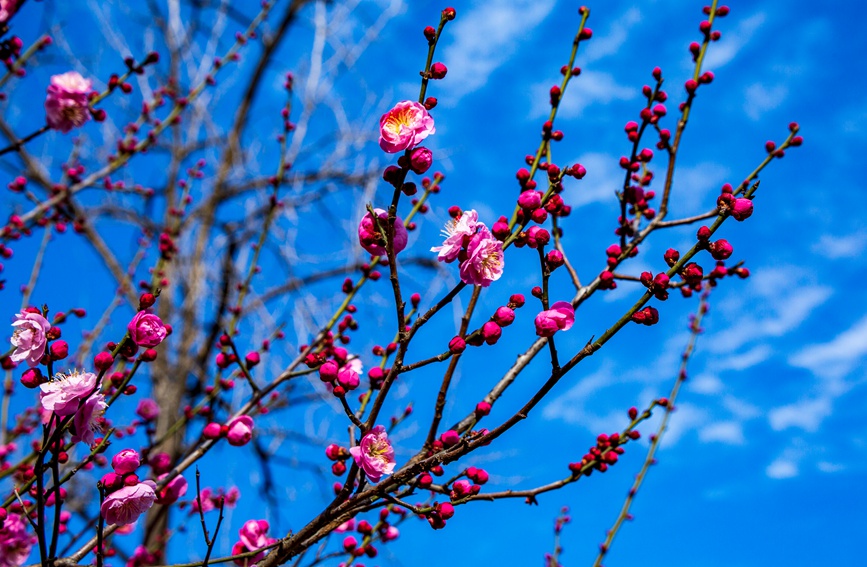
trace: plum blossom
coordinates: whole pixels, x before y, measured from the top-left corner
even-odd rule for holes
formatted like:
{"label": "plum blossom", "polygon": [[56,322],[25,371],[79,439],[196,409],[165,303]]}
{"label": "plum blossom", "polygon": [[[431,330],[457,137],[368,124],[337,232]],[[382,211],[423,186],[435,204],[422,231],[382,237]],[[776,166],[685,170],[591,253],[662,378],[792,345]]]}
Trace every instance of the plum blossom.
{"label": "plum blossom", "polygon": [[460,252],[465,242],[476,233],[478,227],[484,225],[478,222],[478,213],[474,210],[463,211],[460,216],[447,222],[442,232],[446,238],[442,246],[430,248],[432,252],[438,252],[438,261],[449,263],[457,259]]}
{"label": "plum blossom", "polygon": [[467,246],[467,258],[460,264],[460,278],[464,283],[486,287],[501,277],[503,273],[504,261],[504,255],[501,242],[495,238],[485,226],[481,224],[481,229],[472,238]]}
{"label": "plum blossom", "polygon": [[138,452],[132,449],[123,449],[113,457],[111,464],[116,474],[121,475],[126,475],[135,472],[142,463],[142,459]]}
{"label": "plum blossom", "polygon": [[[277,542],[277,539],[266,536],[270,526],[266,520],[248,520],[239,531],[239,535],[240,541],[235,543],[232,550],[232,554],[235,555],[265,548]],[[249,565],[254,567],[254,564],[264,558],[264,551],[250,558],[240,559],[235,560],[236,565]]]}
{"label": "plum blossom", "polygon": [[551,337],[559,330],[568,330],[573,326],[575,318],[573,306],[568,302],[560,301],[553,304],[550,309],[540,312],[535,319],[536,334],[541,337]]}
{"label": "plum blossom", "polygon": [[168,334],[168,330],[162,321],[157,315],[143,311],[139,311],[130,322],[127,327],[130,338],[135,344],[141,347],[148,348],[156,346],[162,342]]}
{"label": "plum blossom", "polygon": [[386,153],[396,153],[414,147],[428,136],[435,133],[434,120],[422,104],[414,101],[403,101],[396,104],[394,108],[383,114],[380,120],[380,146]]}
{"label": "plum blossom", "polygon": [[153,421],[159,416],[160,410],[159,406],[156,401],[150,398],[144,398],[140,400],[135,413],[144,420],[147,421]]}
{"label": "plum blossom", "polygon": [[396,463],[393,449],[383,425],[377,425],[363,436],[359,445],[351,448],[350,452],[356,463],[365,473],[370,481],[376,483],[384,476],[392,473]]}
{"label": "plum blossom", "polygon": [[82,406],[77,410],[73,419],[73,427],[74,433],[72,436],[72,443],[84,442],[87,445],[92,445],[95,441],[95,437],[94,433],[101,430],[105,411],[109,407],[105,400],[105,396],[101,394],[94,394],[88,398]]}
{"label": "plum blossom", "polygon": [[156,499],[155,488],[156,484],[149,480],[132,486],[125,486],[110,494],[106,497],[101,507],[101,513],[108,524],[125,525],[130,524],[136,521],[138,517],[152,507]]}
{"label": "plum blossom", "polygon": [[53,412],[62,417],[73,415],[78,411],[79,403],[92,395],[97,387],[97,377],[95,373],[74,371],[69,374],[57,373],[53,380],[40,384],[42,407],[48,412]]}
{"label": "plum blossom", "polygon": [[237,446],[242,446],[246,444],[252,439],[252,435],[254,424],[252,417],[245,415],[234,417],[227,425],[228,430],[226,436],[230,445]]}
{"label": "plum blossom", "polygon": [[45,353],[47,342],[46,335],[50,328],[50,324],[41,314],[26,311],[16,315],[13,324],[14,330],[11,342],[16,350],[9,356],[13,362],[18,363],[24,361],[31,367],[36,367]]}
{"label": "plum blossom", "polygon": [[[186,480],[183,476],[178,475],[166,484],[164,488],[158,493],[157,498],[158,502],[164,505],[169,505],[174,503],[186,494],[188,488],[188,484]],[[161,481],[166,478],[168,475],[167,473],[157,477]]]}
{"label": "plum blossom", "polygon": [[19,0],[0,0],[0,23],[6,23],[14,15],[17,10]]}
{"label": "plum blossom", "polygon": [[[358,232],[359,240],[362,247],[368,252],[373,255],[382,256],[387,254],[385,236],[379,231],[375,221],[368,211],[359,223]],[[396,255],[407,247],[408,233],[400,217],[396,217],[394,228],[394,251]],[[388,213],[384,209],[376,208],[374,210],[381,226],[385,228],[388,222]]]}
{"label": "plum blossom", "polygon": [[73,70],[63,74],[52,76],[47,91],[47,96],[45,104],[47,124],[51,128],[66,133],[76,127],[80,127],[91,118],[88,97],[92,84],[90,80],[84,78],[78,73]]}
{"label": "plum blossom", "polygon": [[37,538],[27,533],[27,524],[19,514],[10,514],[3,522],[0,528],[0,567],[18,567],[26,561],[30,554],[31,549]]}

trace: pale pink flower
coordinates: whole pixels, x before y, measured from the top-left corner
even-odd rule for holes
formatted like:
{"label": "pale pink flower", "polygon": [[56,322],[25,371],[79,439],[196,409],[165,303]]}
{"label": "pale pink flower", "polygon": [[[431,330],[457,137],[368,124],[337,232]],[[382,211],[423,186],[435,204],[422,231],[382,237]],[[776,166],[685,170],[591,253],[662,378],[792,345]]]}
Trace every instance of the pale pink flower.
{"label": "pale pink flower", "polygon": [[388,438],[384,426],[378,425],[369,431],[363,436],[359,445],[350,448],[350,452],[356,463],[365,473],[371,482],[378,482],[383,475],[389,475],[393,472],[396,462],[394,456],[394,451]]}
{"label": "pale pink flower", "polygon": [[27,533],[27,522],[18,514],[9,514],[3,522],[0,528],[0,567],[18,567],[26,561],[30,554],[31,549],[37,538]]}
{"label": "pale pink flower", "polygon": [[353,517],[345,522],[339,525],[334,531],[337,533],[343,533],[349,531],[355,530],[355,521]]}
{"label": "pale pink flower", "polygon": [[95,441],[95,437],[94,432],[101,431],[104,420],[103,417],[108,405],[105,401],[105,396],[101,394],[94,394],[88,398],[82,406],[77,410],[73,419],[73,428],[72,443],[84,442],[87,445],[92,445]]}
{"label": "pale pink flower", "polygon": [[160,410],[159,405],[153,399],[147,398],[143,398],[139,403],[136,410],[136,414],[146,421],[153,421],[159,416]]}
{"label": "pale pink flower", "polygon": [[403,101],[396,104],[394,108],[381,116],[380,123],[380,148],[389,153],[395,153],[414,147],[428,136],[435,133],[434,120],[422,104],[412,101]]}
{"label": "pale pink flower", "polygon": [[540,312],[535,319],[536,334],[541,337],[551,337],[559,330],[568,330],[573,326],[575,318],[573,306],[568,302],[560,301],[553,304],[550,309]]}
{"label": "pale pink flower", "polygon": [[438,261],[449,263],[457,259],[460,252],[464,245],[476,232],[478,227],[484,225],[478,222],[478,213],[474,210],[464,211],[460,216],[447,222],[442,231],[442,233],[446,238],[442,246],[430,248],[432,252],[438,252]]}
{"label": "pale pink flower", "polygon": [[504,261],[504,254],[501,242],[494,237],[485,226],[481,224],[481,230],[474,235],[467,246],[467,258],[460,265],[460,278],[464,283],[486,287],[501,277],[503,273]]}
{"label": "pale pink flower", "polygon": [[[359,224],[358,231],[359,240],[362,247],[368,252],[373,255],[382,256],[387,254],[385,236],[378,228],[369,211],[361,220]],[[400,217],[396,217],[394,228],[394,249],[395,255],[406,248],[408,237],[408,233]],[[376,208],[374,210],[381,226],[385,230],[388,223],[388,213],[384,209]]]}
{"label": "pale pink flower", "polygon": [[149,480],[132,486],[125,486],[110,494],[106,497],[101,507],[101,513],[108,524],[125,525],[135,522],[139,516],[151,508],[156,499],[155,483]]}
{"label": "pale pink flower", "polygon": [[64,74],[52,76],[47,92],[45,104],[47,123],[50,128],[66,133],[76,127],[80,127],[91,118],[89,107],[88,95],[91,90],[91,81],[83,78],[80,74],[74,71],[70,71]]}
{"label": "pale pink flower", "polygon": [[97,375],[93,373],[74,371],[70,374],[57,373],[53,380],[40,384],[41,396],[41,406],[48,412],[53,412],[59,416],[63,417],[75,414],[81,401],[86,399],[94,393],[97,387]]}
{"label": "pale pink flower", "polygon": [[50,330],[50,324],[41,314],[29,312],[23,312],[16,315],[13,324],[14,329],[11,341],[16,350],[9,356],[13,362],[18,363],[24,361],[31,367],[36,367],[45,353],[47,341],[46,333]]}
{"label": "pale pink flower", "polygon": [[[265,520],[248,520],[239,531],[240,541],[235,543],[232,550],[233,555],[262,549],[276,543],[277,539],[266,536],[269,528],[269,523]],[[264,556],[264,551],[250,558],[234,560],[237,565],[250,565],[261,560]]]}
{"label": "pale pink flower", "polygon": [[139,311],[128,324],[128,330],[131,340],[140,347],[149,348],[156,346],[164,340],[168,333],[167,329],[162,321],[157,315],[144,311]]}
{"label": "pale pink flower", "polygon": [[252,434],[254,427],[254,423],[252,417],[245,415],[234,417],[227,425],[228,430],[226,436],[230,445],[237,446],[242,446],[248,443],[252,438]]}
{"label": "pale pink flower", "polygon": [[18,4],[20,0],[0,0],[0,23],[6,23],[14,15],[17,10]]}

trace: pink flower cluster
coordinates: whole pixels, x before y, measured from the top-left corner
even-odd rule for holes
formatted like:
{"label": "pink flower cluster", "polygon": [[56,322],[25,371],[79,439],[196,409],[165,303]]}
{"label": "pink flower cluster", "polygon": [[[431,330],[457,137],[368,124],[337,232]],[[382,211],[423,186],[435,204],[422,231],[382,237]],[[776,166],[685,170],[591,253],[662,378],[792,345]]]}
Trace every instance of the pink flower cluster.
{"label": "pink flower cluster", "polygon": [[[269,523],[265,520],[248,520],[239,531],[239,535],[240,541],[236,542],[232,549],[232,555],[236,555],[262,549],[272,545],[279,540],[266,536],[269,529]],[[255,567],[255,563],[264,558],[265,553],[263,551],[250,558],[238,559],[234,560],[236,565]]]}
{"label": "pink flower cluster", "polygon": [[568,330],[573,326],[575,318],[574,313],[574,309],[570,302],[560,301],[553,304],[550,309],[540,312],[535,319],[536,334],[541,337],[551,337],[559,330]]}
{"label": "pink flower cluster", "polygon": [[28,524],[19,514],[11,514],[0,523],[0,567],[18,567],[26,561],[30,554],[31,549],[37,538],[28,534],[27,529]]}
{"label": "pink flower cluster", "polygon": [[504,254],[501,241],[495,238],[485,224],[478,221],[478,213],[474,210],[460,212],[446,224],[443,233],[446,238],[442,246],[430,248],[432,252],[438,252],[438,261],[450,263],[457,259],[460,263],[460,278],[464,283],[486,287],[502,276],[504,265]]}
{"label": "pink flower cluster", "polygon": [[66,133],[75,128],[81,126],[91,118],[88,98],[92,84],[90,80],[84,78],[78,73],[73,70],[63,74],[52,76],[47,91],[45,105],[47,125],[51,128]]}
{"label": "pink flower cluster", "polygon": [[[141,456],[133,449],[124,449],[114,456],[111,463],[114,471],[103,476],[101,481],[106,490],[110,492],[103,501],[100,510],[107,523],[122,526],[132,524],[144,513],[152,507],[157,498],[156,483],[150,480],[140,482],[135,472],[141,464]],[[186,488],[186,481],[176,482],[172,489],[172,494],[182,495]]]}
{"label": "pink flower cluster", "polygon": [[379,425],[368,431],[363,437],[359,445],[350,448],[350,453],[356,463],[365,473],[370,481],[376,483],[385,475],[389,475],[393,472],[396,462],[394,456],[394,451],[389,440],[384,426]]}
{"label": "pink flower cluster", "polygon": [[422,104],[412,101],[403,101],[396,104],[394,108],[383,114],[380,120],[380,146],[385,152],[394,153],[413,148],[430,135],[435,133],[434,120]]}
{"label": "pink flower cluster", "polygon": [[37,367],[46,351],[47,339],[47,334],[50,328],[50,324],[39,312],[25,311],[16,315],[13,324],[14,330],[11,342],[15,349],[9,358],[16,363],[25,362],[31,367]]}

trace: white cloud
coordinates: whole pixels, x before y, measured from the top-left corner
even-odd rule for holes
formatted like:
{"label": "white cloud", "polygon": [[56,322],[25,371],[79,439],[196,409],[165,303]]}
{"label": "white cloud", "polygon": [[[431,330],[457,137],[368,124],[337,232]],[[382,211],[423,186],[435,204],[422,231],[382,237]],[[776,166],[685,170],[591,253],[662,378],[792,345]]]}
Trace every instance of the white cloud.
{"label": "white cloud", "polygon": [[571,199],[574,207],[578,207],[592,203],[608,201],[612,203],[617,203],[615,192],[623,187],[625,174],[618,164],[618,158],[612,155],[601,153],[587,153],[580,156],[575,162],[582,164],[587,169],[587,174],[579,184]]}
{"label": "white cloud", "polygon": [[679,166],[674,176],[672,192],[677,202],[677,208],[681,213],[711,210],[716,204],[716,197],[709,198],[711,191],[720,187],[730,174],[729,169],[719,164],[712,162],[703,162],[690,166]]}
{"label": "white cloud", "polygon": [[796,427],[814,433],[820,426],[822,421],[832,413],[831,400],[826,397],[813,400],[805,400],[771,410],[769,414],[769,423],[776,432],[792,427]]}
{"label": "white cloud", "polygon": [[730,356],[720,359],[713,364],[714,370],[735,370],[740,371],[748,369],[763,362],[769,358],[773,352],[770,346],[763,344],[754,347],[746,352],[736,355]]}
{"label": "white cloud", "polygon": [[[867,316],[864,316],[851,327],[838,335],[829,342],[811,345],[792,355],[788,361],[790,365],[808,369],[818,376],[833,380],[844,377],[855,368],[867,354]],[[845,387],[841,384],[830,384],[836,387],[832,394],[840,394]]]}
{"label": "white cloud", "polygon": [[584,63],[593,62],[618,52],[629,36],[629,30],[641,21],[641,14],[638,8],[633,7],[627,11],[618,19],[612,23],[606,33],[602,34],[594,34],[593,40],[588,45],[581,58]]}
{"label": "white cloud", "polygon": [[842,236],[822,235],[817,243],[811,248],[813,252],[828,259],[851,258],[859,256],[862,252],[867,244],[867,232],[861,230],[860,232]]}
{"label": "white cloud", "polygon": [[[671,415],[667,429],[661,442],[661,447],[670,447],[674,445],[685,435],[689,432],[697,429],[699,425],[708,422],[708,415],[706,411],[690,404],[682,404],[678,403],[675,410]],[[658,409],[655,413],[662,415],[662,411]],[[653,429],[657,427],[654,422]]]}
{"label": "white cloud", "polygon": [[758,417],[762,414],[762,410],[759,408],[749,403],[734,396],[728,395],[723,400],[723,406],[737,418],[742,421]]}
{"label": "white cloud", "polygon": [[441,97],[453,104],[461,97],[482,87],[494,71],[508,61],[524,38],[549,14],[555,4],[555,0],[489,0],[477,3],[476,7],[460,14],[448,33],[454,40],[446,47],[442,60],[448,62],[449,76],[443,87],[450,92],[450,97]]}
{"label": "white cloud", "polygon": [[744,110],[748,117],[755,121],[760,120],[766,112],[777,108],[783,101],[788,93],[788,88],[783,85],[776,85],[772,87],[767,87],[760,83],[755,83],[746,88],[745,97]]}
{"label": "white cloud", "polygon": [[690,391],[706,395],[714,395],[722,392],[724,388],[724,384],[716,375],[704,373],[687,381],[687,384]]}
{"label": "white cloud", "polygon": [[[610,73],[598,71],[582,71],[581,75],[574,79],[570,83],[561,100],[558,111],[558,118],[574,118],[581,117],[585,109],[594,104],[608,104],[616,100],[630,100],[636,97],[639,91],[635,88],[618,84]],[[553,84],[550,80],[531,86],[531,105],[530,118],[537,118],[549,115],[550,111],[549,97],[548,92]]]}
{"label": "white cloud", "polygon": [[771,478],[776,479],[781,479],[792,478],[798,475],[798,470],[797,463],[793,461],[785,459],[781,457],[776,460],[769,465],[766,470],[766,475]]}
{"label": "white cloud", "polygon": [[828,473],[833,473],[845,470],[845,465],[838,463],[834,463],[826,461],[820,461],[817,465],[817,467],[820,471]]}
{"label": "white cloud", "polygon": [[699,439],[704,442],[719,442],[732,445],[739,445],[744,444],[745,440],[741,423],[736,421],[725,421],[711,424],[701,429],[699,433]]}
{"label": "white cloud", "polygon": [[740,22],[734,31],[723,31],[721,39],[710,45],[704,61],[704,68],[715,71],[733,60],[739,52],[749,41],[755,32],[765,21],[766,15],[760,12]]}

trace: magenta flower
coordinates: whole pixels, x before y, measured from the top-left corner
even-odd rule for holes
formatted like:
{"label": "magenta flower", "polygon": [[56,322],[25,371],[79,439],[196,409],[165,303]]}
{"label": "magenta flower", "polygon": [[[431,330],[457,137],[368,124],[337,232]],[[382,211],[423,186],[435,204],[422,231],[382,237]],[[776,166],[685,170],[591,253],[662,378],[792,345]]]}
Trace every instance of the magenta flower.
{"label": "magenta flower", "polygon": [[135,472],[141,464],[141,457],[138,452],[132,449],[123,449],[113,457],[111,464],[116,474],[123,476],[124,475]]}
{"label": "magenta flower", "polygon": [[94,394],[88,398],[82,406],[77,410],[73,419],[73,428],[72,443],[84,442],[87,445],[92,445],[95,441],[95,437],[94,433],[101,430],[104,421],[103,417],[108,405],[105,401],[105,396],[101,394]]}
{"label": "magenta flower", "polygon": [[136,409],[136,414],[146,421],[153,421],[159,416],[160,410],[159,406],[156,401],[150,398],[143,398],[139,403]]}
{"label": "magenta flower", "polygon": [[430,248],[432,252],[438,252],[438,261],[449,263],[457,259],[460,252],[464,245],[476,232],[478,227],[484,225],[478,222],[478,213],[474,210],[464,211],[460,216],[447,222],[442,232],[446,238],[442,246]]}
{"label": "magenta flower", "polygon": [[139,311],[130,322],[127,327],[131,340],[140,347],[149,348],[156,346],[164,340],[168,333],[167,328],[159,317],[146,311]]}
{"label": "magenta flower", "polygon": [[64,74],[52,76],[48,89],[45,104],[47,124],[51,128],[66,133],[76,127],[80,127],[91,118],[89,107],[88,95],[91,90],[91,81],[83,78],[80,74],[74,71],[70,71]]}
{"label": "magenta flower", "polygon": [[394,456],[394,451],[388,438],[384,426],[378,425],[369,431],[363,436],[359,445],[351,448],[350,452],[356,463],[365,473],[371,482],[377,483],[383,475],[391,475],[396,463]]}
{"label": "magenta flower", "polygon": [[553,304],[550,309],[540,312],[535,319],[536,334],[541,337],[551,337],[559,330],[568,330],[573,326],[575,318],[574,315],[574,309],[569,302],[560,301]]}
{"label": "magenta flower", "polygon": [[132,486],[125,486],[110,494],[105,499],[100,510],[107,523],[121,526],[131,524],[137,520],[139,516],[151,508],[156,499],[155,486],[154,481],[146,481]]}
{"label": "magenta flower", "polygon": [[738,221],[742,221],[750,217],[753,212],[753,204],[751,199],[743,198],[736,198],[731,208],[731,215]]}
{"label": "magenta flower", "polygon": [[0,23],[6,23],[14,15],[17,10],[19,0],[0,0]]}
{"label": "magenta flower", "polygon": [[45,353],[47,341],[46,334],[50,328],[50,324],[40,313],[23,312],[16,315],[12,325],[15,329],[11,341],[16,350],[9,356],[13,362],[18,363],[24,361],[31,367],[36,367]]}
{"label": "magenta flower", "polygon": [[396,104],[394,108],[381,116],[380,123],[380,146],[385,152],[396,153],[414,147],[428,136],[435,133],[434,120],[422,104],[412,101],[403,101]]}
{"label": "magenta flower", "polygon": [[337,380],[339,385],[348,390],[352,390],[359,386],[360,380],[359,375],[349,364],[339,370]]}
{"label": "magenta flower", "polygon": [[[376,223],[368,211],[359,223],[358,232],[359,240],[362,247],[371,254],[377,256],[387,255],[385,235],[380,232],[377,228]],[[407,231],[400,217],[396,217],[394,228],[394,252],[397,254],[406,248],[408,237]],[[381,226],[385,229],[388,222],[388,212],[382,209],[376,208],[374,210]]]}
{"label": "magenta flower", "polygon": [[410,169],[417,174],[423,174],[431,167],[433,159],[431,150],[424,147],[417,147],[410,153]]}
{"label": "magenta flower", "polygon": [[71,374],[65,375],[61,373],[57,373],[52,381],[40,384],[41,396],[40,400],[43,407],[47,412],[53,412],[62,417],[73,415],[78,411],[79,403],[92,395],[97,387],[97,377],[94,373],[73,371]]}
{"label": "magenta flower", "polygon": [[[186,494],[189,485],[183,476],[178,475],[166,484],[166,485],[158,494],[157,499],[160,504],[169,505],[174,503]],[[168,476],[166,473],[158,477],[158,480],[162,480]]]}
{"label": "magenta flower", "polygon": [[[277,542],[277,539],[268,537],[267,532],[269,528],[269,523],[265,520],[248,520],[239,531],[240,541],[235,543],[232,550],[232,554],[235,555],[265,548]],[[264,557],[264,551],[250,558],[240,559],[233,560],[238,565],[245,565],[250,566],[259,561]]]}
{"label": "magenta flower", "polygon": [[252,434],[254,427],[253,419],[247,415],[242,415],[234,418],[227,424],[228,430],[226,436],[230,445],[235,446],[242,446],[248,443],[252,438]]}
{"label": "magenta flower", "polygon": [[485,226],[481,225],[481,230],[474,235],[467,246],[467,258],[460,264],[460,278],[464,283],[486,287],[502,276],[504,264],[504,255],[501,242],[494,237]]}
{"label": "magenta flower", "polygon": [[27,529],[28,524],[22,518],[19,514],[10,514],[2,523],[2,527],[0,527],[0,567],[18,567],[26,561],[30,554],[31,549],[37,538],[28,534]]}

